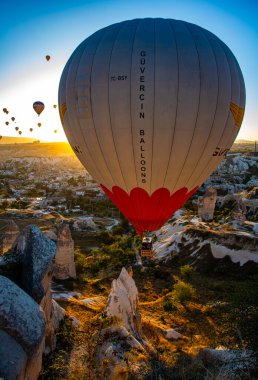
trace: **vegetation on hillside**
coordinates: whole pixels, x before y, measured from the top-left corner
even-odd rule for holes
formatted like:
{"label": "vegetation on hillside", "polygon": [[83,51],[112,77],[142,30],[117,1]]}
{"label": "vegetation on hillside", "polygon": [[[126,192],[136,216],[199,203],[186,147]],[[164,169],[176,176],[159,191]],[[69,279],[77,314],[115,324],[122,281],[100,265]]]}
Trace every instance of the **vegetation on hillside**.
{"label": "vegetation on hillside", "polygon": [[[220,367],[206,367],[196,358],[200,349],[207,347],[215,348],[223,346],[228,349],[239,350],[248,350],[255,356],[258,348],[256,332],[258,328],[258,275],[249,275],[244,279],[236,274],[215,272],[207,274],[199,273],[189,264],[182,265],[175,261],[162,263],[146,260],[143,267],[136,265],[135,248],[139,239],[136,239],[125,220],[111,232],[105,231],[89,236],[98,242],[100,248],[84,253],[76,246],[76,261],[78,277],[73,283],[73,289],[81,292],[86,297],[102,297],[103,302],[96,307],[82,305],[77,302],[61,302],[68,314],[76,317],[81,323],[80,330],[71,329],[70,322],[66,321],[61,330],[56,351],[45,359],[45,371],[40,379],[94,379],[94,368],[95,364],[94,347],[99,344],[98,334],[103,324],[108,323],[102,315],[113,278],[117,278],[123,266],[132,266],[135,281],[139,291],[139,304],[142,315],[144,333],[157,352],[150,355],[148,362],[136,372],[132,367],[128,379],[180,379],[184,380],[213,379],[257,379],[258,371],[247,368],[243,362],[237,377],[228,377]],[[177,341],[168,341],[159,331],[174,328],[185,337]],[[65,343],[68,338],[69,344]]]}

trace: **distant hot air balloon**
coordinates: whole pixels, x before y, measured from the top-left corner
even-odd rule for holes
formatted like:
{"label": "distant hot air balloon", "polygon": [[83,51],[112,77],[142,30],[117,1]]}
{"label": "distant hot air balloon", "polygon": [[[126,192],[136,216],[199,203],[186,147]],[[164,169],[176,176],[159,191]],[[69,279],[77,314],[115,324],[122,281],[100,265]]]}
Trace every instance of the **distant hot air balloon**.
{"label": "distant hot air balloon", "polygon": [[30,130],[31,133],[33,130],[33,128],[28,129]]}
{"label": "distant hot air balloon", "polygon": [[8,108],[3,108],[3,112],[7,114],[10,112],[6,109]]}
{"label": "distant hot air balloon", "polygon": [[45,106],[44,107],[44,103],[40,101],[37,101],[33,103],[33,108],[38,115],[39,116],[42,112],[43,111]]}
{"label": "distant hot air balloon", "polygon": [[58,131],[56,130],[54,130],[55,135]]}
{"label": "distant hot air balloon", "polygon": [[14,123],[15,120],[15,117],[11,117],[11,119]]}
{"label": "distant hot air balloon", "polygon": [[37,127],[41,127],[42,124],[40,123],[36,124],[39,126]]}
{"label": "distant hot air balloon", "polygon": [[18,131],[19,129],[19,127],[15,127],[15,130]]}
{"label": "distant hot air balloon", "polygon": [[54,103],[53,108],[57,108],[57,105],[55,104]]}
{"label": "distant hot air balloon", "polygon": [[49,61],[51,57],[49,56],[51,55],[46,55],[46,57],[45,57],[47,61]]}
{"label": "distant hot air balloon", "polygon": [[5,123],[8,127],[9,123],[7,120]]}
{"label": "distant hot air balloon", "polygon": [[169,19],[152,19],[148,18],[125,21],[102,29],[92,35],[79,45],[70,58],[63,71],[59,88],[59,107],[61,120],[67,137],[77,156],[113,202],[135,227],[139,234],[159,229],[171,216],[198,188],[215,169],[231,147],[238,133],[243,119],[245,103],[245,89],[243,77],[237,61],[228,47],[212,33],[196,25],[182,21]]}
{"label": "distant hot air balloon", "polygon": [[22,133],[22,131],[17,132],[21,135]]}

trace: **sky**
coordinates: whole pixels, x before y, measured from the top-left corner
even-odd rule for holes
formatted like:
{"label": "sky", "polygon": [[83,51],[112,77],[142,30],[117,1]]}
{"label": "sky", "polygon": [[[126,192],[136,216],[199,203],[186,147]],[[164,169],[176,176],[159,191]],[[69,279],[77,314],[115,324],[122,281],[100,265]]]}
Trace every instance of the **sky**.
{"label": "sky", "polygon": [[[258,140],[258,71],[257,67],[258,57],[258,0],[209,0],[77,0],[47,0],[43,1],[19,0],[0,0],[0,136],[19,136],[15,126],[22,130],[22,137],[30,137],[44,141],[66,141],[59,117],[58,109],[52,106],[57,103],[59,82],[62,71],[66,62],[78,44],[97,30],[114,23],[135,18],[154,17],[174,18],[191,22],[207,29],[214,33],[228,45],[238,60],[244,76],[246,87],[246,108],[244,120],[237,139]],[[38,100],[44,102],[45,109],[39,118],[32,108],[33,102]],[[1,111],[5,106],[9,111],[8,116]],[[48,54],[52,57],[48,62],[44,57]],[[15,122],[11,121],[11,117],[15,117]],[[41,127],[36,126],[40,121]],[[4,125],[7,120],[9,125]]]}

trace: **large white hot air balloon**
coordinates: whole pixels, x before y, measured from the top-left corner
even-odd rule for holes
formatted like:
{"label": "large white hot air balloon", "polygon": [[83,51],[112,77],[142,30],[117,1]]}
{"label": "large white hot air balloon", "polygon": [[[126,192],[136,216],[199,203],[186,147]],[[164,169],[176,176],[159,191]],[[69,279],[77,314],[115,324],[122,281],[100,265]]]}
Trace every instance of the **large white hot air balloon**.
{"label": "large white hot air balloon", "polygon": [[147,18],[121,22],[102,29],[90,36],[77,47],[64,68],[59,87],[59,105],[61,120],[69,142],[80,160],[110,198],[133,224],[139,233],[158,229],[197,189],[214,170],[230,148],[238,133],[244,115],[245,99],[245,88],[242,74],[237,61],[228,47],[212,33],[196,25],[181,21],[169,19],[151,19]]}

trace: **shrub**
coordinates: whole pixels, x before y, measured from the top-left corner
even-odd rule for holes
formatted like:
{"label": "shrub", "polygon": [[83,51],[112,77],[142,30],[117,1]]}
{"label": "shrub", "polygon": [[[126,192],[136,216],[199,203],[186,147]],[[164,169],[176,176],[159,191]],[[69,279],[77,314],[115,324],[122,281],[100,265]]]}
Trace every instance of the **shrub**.
{"label": "shrub", "polygon": [[187,264],[187,265],[182,266],[180,267],[180,271],[181,275],[186,277],[190,278],[194,271],[193,267],[192,266]]}
{"label": "shrub", "polygon": [[106,230],[103,230],[96,234],[96,237],[98,240],[100,242],[107,245],[114,243],[116,240],[116,238],[110,233]]}
{"label": "shrub", "polygon": [[171,311],[175,311],[177,309],[175,305],[173,304],[172,300],[167,297],[164,297],[164,301],[163,306],[164,311],[170,312]]}
{"label": "shrub", "polygon": [[184,304],[188,302],[194,297],[196,293],[194,287],[193,289],[192,285],[185,282],[181,280],[178,280],[177,283],[174,284],[173,289],[173,296],[174,300]]}

